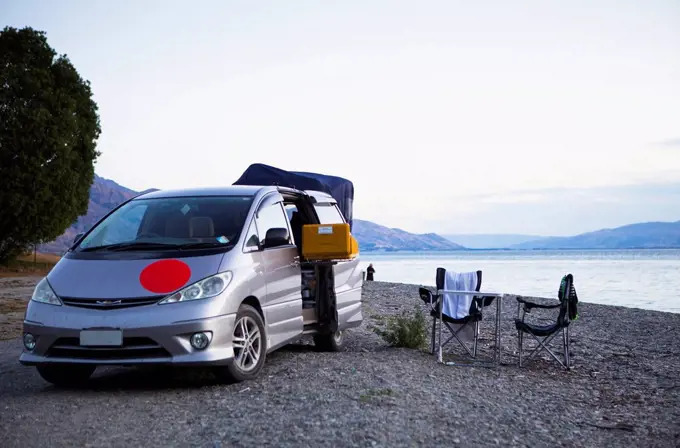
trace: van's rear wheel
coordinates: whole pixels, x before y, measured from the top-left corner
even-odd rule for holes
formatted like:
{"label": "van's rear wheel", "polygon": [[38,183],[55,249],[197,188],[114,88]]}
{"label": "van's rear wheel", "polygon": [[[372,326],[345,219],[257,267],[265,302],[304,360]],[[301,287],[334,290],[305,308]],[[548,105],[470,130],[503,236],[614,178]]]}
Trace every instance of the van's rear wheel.
{"label": "van's rear wheel", "polygon": [[335,332],[330,334],[320,334],[314,336],[314,343],[317,349],[321,351],[330,352],[336,352],[342,350],[344,342],[344,336],[342,331],[339,330]]}
{"label": "van's rear wheel", "polygon": [[58,387],[73,387],[81,385],[89,379],[96,369],[95,365],[61,364],[49,364],[37,366],[38,373],[44,380]]}
{"label": "van's rear wheel", "polygon": [[232,339],[234,350],[234,359],[226,366],[215,368],[213,372],[219,380],[230,383],[250,380],[256,378],[265,363],[266,353],[266,342],[264,322],[257,310],[250,305],[242,304],[237,313]]}

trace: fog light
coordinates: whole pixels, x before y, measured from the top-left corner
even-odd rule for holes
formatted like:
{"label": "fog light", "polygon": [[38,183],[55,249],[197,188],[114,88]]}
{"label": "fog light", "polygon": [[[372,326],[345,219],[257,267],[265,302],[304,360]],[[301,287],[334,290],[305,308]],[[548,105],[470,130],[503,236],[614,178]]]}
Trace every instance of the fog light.
{"label": "fog light", "polygon": [[190,339],[191,346],[196,349],[201,350],[206,348],[210,342],[211,336],[211,332],[199,332],[193,334]]}
{"label": "fog light", "polygon": [[34,336],[33,335],[29,333],[25,333],[23,336],[23,341],[24,345],[27,350],[31,351],[35,348],[36,344],[36,340]]}

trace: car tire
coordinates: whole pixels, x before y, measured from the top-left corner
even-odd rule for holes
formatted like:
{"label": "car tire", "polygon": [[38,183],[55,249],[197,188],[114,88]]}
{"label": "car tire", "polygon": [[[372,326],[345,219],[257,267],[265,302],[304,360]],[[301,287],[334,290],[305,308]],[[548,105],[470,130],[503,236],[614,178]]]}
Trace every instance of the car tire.
{"label": "car tire", "polygon": [[37,366],[38,373],[46,381],[58,387],[74,387],[79,386],[86,382],[96,370],[96,366],[83,364],[48,364],[46,365]]}
{"label": "car tire", "polygon": [[337,352],[342,350],[344,346],[344,335],[342,331],[339,330],[335,332],[330,334],[323,334],[315,335],[313,339],[317,350],[325,352]]}
{"label": "car tire", "polygon": [[[213,373],[220,382],[231,383],[236,383],[255,379],[264,365],[266,358],[267,347],[265,327],[262,317],[254,307],[242,303],[237,313],[233,332],[234,358],[225,366],[220,366],[213,369]],[[244,328],[248,329],[244,338]],[[256,361],[252,353],[256,353]],[[256,328],[258,333],[253,333]],[[251,349],[244,348],[251,347]]]}

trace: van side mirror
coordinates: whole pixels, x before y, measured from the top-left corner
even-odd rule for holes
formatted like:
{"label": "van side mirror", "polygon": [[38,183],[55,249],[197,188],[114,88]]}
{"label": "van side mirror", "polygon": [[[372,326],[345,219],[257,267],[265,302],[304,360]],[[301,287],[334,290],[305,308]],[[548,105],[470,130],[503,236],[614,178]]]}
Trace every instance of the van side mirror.
{"label": "van side mirror", "polygon": [[284,228],[270,228],[266,233],[264,244],[264,249],[281,246],[289,244],[289,234],[288,229]]}
{"label": "van side mirror", "polygon": [[82,238],[84,234],[85,233],[78,233],[75,237],[73,241],[73,245],[77,244]]}

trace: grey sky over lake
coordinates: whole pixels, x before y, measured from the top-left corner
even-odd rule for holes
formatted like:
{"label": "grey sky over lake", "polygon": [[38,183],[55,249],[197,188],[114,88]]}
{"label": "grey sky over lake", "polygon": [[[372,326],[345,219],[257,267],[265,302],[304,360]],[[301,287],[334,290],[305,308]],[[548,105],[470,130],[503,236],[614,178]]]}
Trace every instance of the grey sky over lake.
{"label": "grey sky over lake", "polygon": [[462,233],[517,233],[565,235],[641,221],[680,219],[680,1],[387,1],[210,1],[198,2],[121,0],[113,2],[0,0],[0,24],[44,30],[53,48],[68,55],[83,77],[91,81],[102,120],[98,174],[135,189],[231,184],[254,161],[289,169],[346,176],[356,184],[355,216],[415,232]]}

